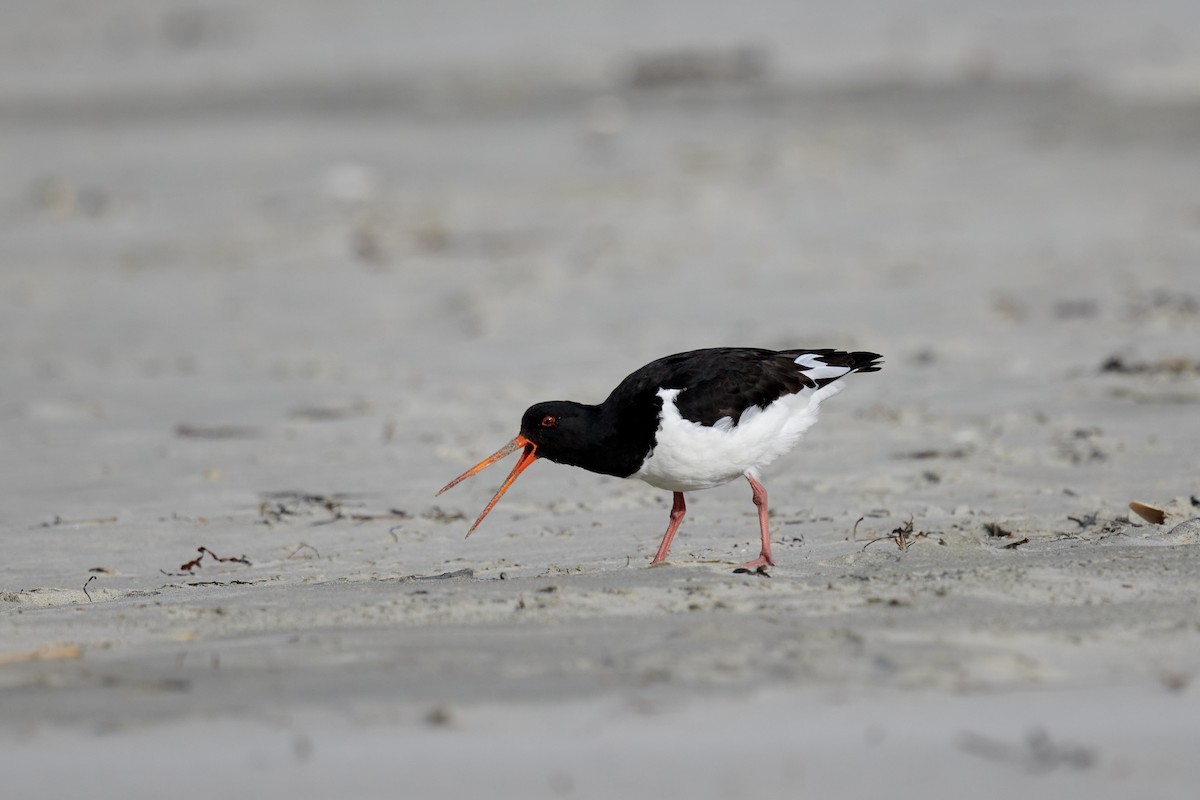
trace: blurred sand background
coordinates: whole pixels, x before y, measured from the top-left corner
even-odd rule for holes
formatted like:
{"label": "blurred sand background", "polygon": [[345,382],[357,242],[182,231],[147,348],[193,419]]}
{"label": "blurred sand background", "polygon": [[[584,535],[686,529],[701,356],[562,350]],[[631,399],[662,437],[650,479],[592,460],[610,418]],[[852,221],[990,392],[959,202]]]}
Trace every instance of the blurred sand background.
{"label": "blurred sand background", "polygon": [[[1200,7],[1191,2],[573,2],[74,1],[0,5],[0,769],[13,796],[526,797],[1193,797],[1200,773],[1194,751],[1200,708],[1200,527],[1200,367]],[[769,579],[730,573],[757,550],[754,506],[741,483],[693,495],[669,566],[646,569],[667,521],[669,493],[544,463],[531,469],[469,540],[462,537],[505,470],[432,497],[442,484],[513,436],[523,408],[544,398],[597,402],[630,370],[666,353],[712,345],[862,348],[885,354],[884,372],[856,377],[797,451],[767,471],[778,563]],[[1129,514],[1130,500],[1165,508],[1161,526]]]}

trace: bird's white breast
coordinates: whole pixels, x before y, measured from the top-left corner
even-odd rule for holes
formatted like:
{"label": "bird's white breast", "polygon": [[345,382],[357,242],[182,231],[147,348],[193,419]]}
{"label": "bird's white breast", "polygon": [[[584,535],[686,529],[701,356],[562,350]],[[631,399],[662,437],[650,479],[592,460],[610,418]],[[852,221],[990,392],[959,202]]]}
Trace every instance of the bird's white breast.
{"label": "bird's white breast", "polygon": [[839,380],[816,390],[808,389],[779,398],[764,408],[754,406],[744,411],[736,426],[728,416],[709,426],[683,419],[674,401],[683,389],[661,389],[656,393],[663,400],[655,446],[638,471],[632,475],[656,487],[672,491],[690,491],[718,486],[748,473],[758,477],[758,471],[795,447],[805,432],[817,421],[820,403],[842,390],[843,385]]}

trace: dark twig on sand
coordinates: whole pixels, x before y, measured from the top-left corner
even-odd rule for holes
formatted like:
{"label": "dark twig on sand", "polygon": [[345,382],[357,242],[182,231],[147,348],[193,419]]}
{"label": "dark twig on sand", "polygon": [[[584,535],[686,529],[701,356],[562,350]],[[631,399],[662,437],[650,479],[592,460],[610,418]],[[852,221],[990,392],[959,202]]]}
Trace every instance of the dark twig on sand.
{"label": "dark twig on sand", "polygon": [[360,523],[381,520],[407,520],[412,516],[402,509],[392,508],[384,512],[375,513],[347,511],[345,503],[346,495],[338,493],[328,495],[290,491],[265,494],[259,508],[259,516],[262,523],[269,525],[283,522],[287,518],[296,518],[312,513],[312,509],[319,509],[330,514],[325,518],[309,523],[314,526],[321,526],[344,520]]}
{"label": "dark twig on sand", "polygon": [[285,558],[289,560],[295,558],[303,549],[311,550],[315,558],[320,559],[320,555],[316,548],[306,543],[302,542]]}
{"label": "dark twig on sand", "polygon": [[244,555],[236,557],[223,557],[219,556],[205,546],[201,546],[197,548],[198,556],[180,566],[181,573],[170,573],[163,570],[159,570],[164,574],[172,576],[180,576],[186,574],[190,574],[196,569],[200,568],[205,555],[219,562],[224,563],[232,562],[250,566],[251,562]]}
{"label": "dark twig on sand", "polygon": [[[910,516],[910,520],[906,523],[895,528],[887,535],[870,540],[864,545],[863,550],[876,542],[888,540],[894,542],[902,552],[906,550],[913,540],[928,537],[928,533],[915,531],[914,518]],[[857,522],[855,528],[855,536],[857,527]]]}

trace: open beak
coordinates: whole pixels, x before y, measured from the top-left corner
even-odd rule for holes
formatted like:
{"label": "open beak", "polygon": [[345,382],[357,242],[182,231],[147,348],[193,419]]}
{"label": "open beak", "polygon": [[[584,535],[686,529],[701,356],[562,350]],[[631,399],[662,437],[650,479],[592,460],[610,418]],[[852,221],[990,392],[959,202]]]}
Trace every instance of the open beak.
{"label": "open beak", "polygon": [[514,439],[494,453],[444,486],[437,494],[441,494],[467,478],[472,476],[507,456],[516,450],[523,447],[523,452],[509,475],[468,531],[468,537],[483,520],[518,477],[536,458],[536,444],[519,434]]}

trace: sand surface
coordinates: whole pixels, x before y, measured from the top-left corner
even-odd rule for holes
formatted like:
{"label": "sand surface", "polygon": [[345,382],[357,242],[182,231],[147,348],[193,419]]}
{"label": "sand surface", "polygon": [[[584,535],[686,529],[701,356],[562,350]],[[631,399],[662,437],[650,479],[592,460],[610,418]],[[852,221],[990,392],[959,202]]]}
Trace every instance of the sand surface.
{"label": "sand surface", "polygon": [[[780,3],[195,3],[125,0],[4,6],[0,11],[0,766],[11,796],[568,797],[1192,797],[1200,778],[1200,522],[1200,417],[1200,14],[1193,3],[909,3],[852,2],[821,11]],[[729,344],[878,350],[885,370],[853,378],[798,450],[767,471],[778,564],[768,578],[731,572],[758,551],[755,510],[744,482],[696,494],[667,566],[646,568],[667,522],[670,493],[547,463],[534,465],[470,539],[462,537],[505,473],[502,466],[435,499],[438,487],[512,437],[525,406],[545,398],[597,402],[634,367],[673,351]],[[1130,514],[1130,500],[1165,509],[1163,525]]]}

